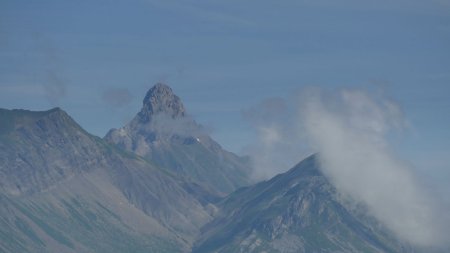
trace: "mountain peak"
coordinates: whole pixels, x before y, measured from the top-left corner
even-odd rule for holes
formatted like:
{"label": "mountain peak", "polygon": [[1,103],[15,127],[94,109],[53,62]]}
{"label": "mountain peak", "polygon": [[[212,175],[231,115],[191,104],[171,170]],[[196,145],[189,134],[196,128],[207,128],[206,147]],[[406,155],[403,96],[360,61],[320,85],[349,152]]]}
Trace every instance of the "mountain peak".
{"label": "mountain peak", "polygon": [[28,125],[31,125],[40,120],[56,122],[68,122],[72,120],[68,114],[64,111],[58,107],[45,111],[33,111],[21,109],[14,109],[10,110],[6,109],[0,109],[0,135],[8,134],[15,130],[16,128]]}
{"label": "mountain peak", "polygon": [[152,115],[159,114],[166,114],[172,117],[172,118],[176,118],[185,116],[185,109],[179,97],[173,93],[172,89],[167,85],[163,83],[158,83],[151,88],[150,88],[145,97],[143,101],[143,107],[139,114],[140,119],[145,122],[150,121]]}

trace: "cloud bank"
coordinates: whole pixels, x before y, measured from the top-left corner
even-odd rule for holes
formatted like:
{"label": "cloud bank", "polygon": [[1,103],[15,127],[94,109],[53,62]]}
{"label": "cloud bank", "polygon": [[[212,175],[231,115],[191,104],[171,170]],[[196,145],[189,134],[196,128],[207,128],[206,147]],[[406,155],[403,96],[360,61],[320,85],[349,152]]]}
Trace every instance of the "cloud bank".
{"label": "cloud bank", "polygon": [[155,132],[161,135],[170,137],[175,135],[181,137],[200,137],[209,134],[211,130],[204,126],[199,124],[190,116],[178,117],[174,118],[164,113],[159,113],[152,116],[151,122],[144,126],[145,131]]}
{"label": "cloud bank", "polygon": [[448,214],[438,207],[426,190],[422,188],[407,164],[396,156],[389,146],[387,138],[391,130],[405,126],[405,121],[400,109],[395,103],[381,97],[375,98],[364,92],[352,90],[344,90],[334,94],[324,94],[320,92],[310,92],[303,96],[300,116],[311,145],[319,154],[323,171],[341,193],[347,194],[354,199],[366,204],[374,217],[383,223],[401,238],[419,246],[434,246],[444,243],[448,236],[448,229],[442,224],[448,224]]}
{"label": "cloud bank", "polygon": [[[343,195],[367,206],[371,214],[400,238],[420,247],[445,246],[450,240],[450,220],[448,211],[436,196],[432,196],[428,188],[423,186],[408,164],[397,156],[390,146],[389,137],[394,132],[405,128],[408,124],[399,106],[394,102],[380,95],[358,90],[341,90],[330,92],[312,89],[302,92],[292,103],[277,101],[278,105],[285,103],[284,107],[265,102],[254,110],[249,110],[247,117],[255,127],[259,139],[250,153],[254,162],[256,176],[267,177],[287,170],[280,161],[292,163],[301,160],[307,152],[318,152],[323,172]],[[271,117],[271,110],[277,117]],[[286,150],[290,152],[283,155]],[[295,154],[297,158],[294,162]]]}
{"label": "cloud bank", "polygon": [[252,175],[253,180],[257,181],[261,180],[268,179],[275,175],[286,171],[295,165],[300,160],[311,153],[306,147],[305,138],[302,131],[298,131],[299,125],[295,117],[295,110],[291,102],[280,98],[270,98],[263,101],[259,104],[242,112],[243,116],[251,125],[255,130],[256,137],[256,142],[246,147],[243,152],[251,158],[252,165],[255,169]]}

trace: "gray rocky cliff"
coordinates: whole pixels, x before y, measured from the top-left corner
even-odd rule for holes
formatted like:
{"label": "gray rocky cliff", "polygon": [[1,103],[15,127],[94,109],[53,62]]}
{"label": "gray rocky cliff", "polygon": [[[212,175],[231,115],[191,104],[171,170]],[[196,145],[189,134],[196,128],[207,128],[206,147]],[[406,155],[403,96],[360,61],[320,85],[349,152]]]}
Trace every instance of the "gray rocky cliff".
{"label": "gray rocky cliff", "polygon": [[2,221],[0,228],[0,251],[13,252],[173,252],[188,251],[199,232],[199,228],[212,219],[210,210],[211,202],[218,197],[194,182],[177,176],[170,172],[159,167],[132,153],[120,149],[85,131],[66,113],[58,108],[44,112],[35,112],[23,110],[0,110],[0,213]]}
{"label": "gray rocky cliff", "polygon": [[238,188],[249,184],[250,165],[247,158],[240,157],[225,150],[209,136],[208,131],[188,115],[183,104],[178,96],[174,94],[170,87],[159,82],[148,91],[143,101],[142,109],[128,124],[118,129],[111,129],[104,138],[107,142],[112,143],[125,150],[133,152],[162,167],[166,168],[176,174],[193,180],[219,193],[226,194]]}

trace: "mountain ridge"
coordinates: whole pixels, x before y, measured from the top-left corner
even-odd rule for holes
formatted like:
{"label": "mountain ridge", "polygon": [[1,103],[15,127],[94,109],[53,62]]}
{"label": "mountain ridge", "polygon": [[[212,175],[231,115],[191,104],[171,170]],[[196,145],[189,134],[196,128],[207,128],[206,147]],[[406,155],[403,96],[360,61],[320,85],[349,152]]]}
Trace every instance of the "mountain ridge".
{"label": "mountain ridge", "polygon": [[236,155],[225,150],[207,134],[204,128],[188,115],[179,97],[173,93],[172,89],[165,84],[159,83],[148,90],[142,104],[142,108],[132,120],[121,128],[110,130],[104,138],[108,142],[116,145],[125,150],[133,152],[169,170],[178,175],[188,177],[222,194],[226,194],[250,183],[250,165],[248,159]]}
{"label": "mountain ridge", "polygon": [[[136,155],[109,144],[100,138],[87,133],[64,111],[58,109],[42,112],[36,112],[20,110],[0,110],[3,119],[9,118],[9,122],[1,120],[0,125],[8,125],[7,131],[3,131],[0,140],[0,213],[2,220],[0,231],[1,238],[11,238],[7,241],[1,240],[0,248],[8,252],[34,252],[39,251],[62,252],[124,252],[127,247],[144,252],[172,249],[167,252],[188,251],[201,226],[213,218],[208,208],[214,210],[210,203],[216,196],[196,183],[180,177]],[[103,244],[97,246],[95,238]],[[110,241],[110,245],[104,243]]]}
{"label": "mountain ridge", "polygon": [[203,228],[201,237],[194,246],[193,253],[210,252],[413,252],[409,246],[399,243],[391,233],[386,231],[383,226],[374,220],[356,213],[340,200],[335,188],[331,185],[319,169],[317,155],[312,155],[302,161],[287,172],[278,175],[267,181],[264,181],[252,186],[243,188],[231,194],[217,204],[220,211],[214,220]]}
{"label": "mountain ridge", "polygon": [[[132,134],[143,134],[142,138],[150,138],[153,151],[162,156],[142,156],[137,152],[88,133],[60,107],[46,111],[10,110],[0,108],[0,251],[11,252],[247,252],[402,252],[432,252],[428,250],[420,251],[398,240],[377,221],[359,209],[349,206],[320,170],[321,165],[317,154],[311,155],[286,172],[277,175],[269,180],[238,188],[239,183],[227,189],[232,192],[225,196],[220,187],[214,188],[215,180],[234,180],[221,173],[217,178],[202,178],[190,173],[220,173],[220,164],[214,163],[214,159],[229,157],[228,163],[232,165],[236,157],[224,150],[208,136],[192,136],[161,133],[148,136],[154,129],[144,128]],[[181,165],[206,165],[203,170],[185,170],[180,173],[176,167],[165,166],[172,158]],[[175,119],[169,115],[170,120],[186,119],[186,114],[174,113]],[[152,114],[149,122],[162,119]],[[135,120],[122,129],[133,128]],[[161,86],[162,94],[166,94],[168,87]],[[168,106],[170,113],[174,107]],[[195,163],[186,158],[194,158]],[[212,162],[204,164],[202,160]]]}
{"label": "mountain ridge", "polygon": [[159,113],[164,113],[169,115],[173,118],[184,117],[185,115],[185,109],[183,104],[181,100],[178,96],[174,94],[171,88],[167,85],[163,83],[158,83],[148,90],[143,100],[143,107],[139,113],[141,121],[146,122],[150,121],[152,116]]}

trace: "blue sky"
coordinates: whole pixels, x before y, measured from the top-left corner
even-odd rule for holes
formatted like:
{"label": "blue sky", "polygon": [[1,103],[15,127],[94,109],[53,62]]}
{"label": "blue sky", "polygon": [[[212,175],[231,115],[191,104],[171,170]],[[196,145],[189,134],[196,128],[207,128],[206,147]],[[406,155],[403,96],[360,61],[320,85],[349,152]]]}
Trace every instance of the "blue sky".
{"label": "blue sky", "polygon": [[102,137],[111,127],[120,127],[140,109],[142,99],[148,88],[158,81],[167,82],[183,100],[188,110],[200,122],[213,128],[213,136],[228,149],[239,152],[256,138],[252,129],[242,116],[242,112],[269,97],[288,98],[291,94],[307,86],[316,86],[328,90],[350,87],[368,90],[383,90],[385,94],[399,103],[412,126],[410,130],[393,142],[399,153],[419,167],[437,167],[435,177],[441,180],[450,180],[450,130],[450,1],[444,0],[339,1],[309,0],[266,1],[174,0],[107,0],[89,1],[45,0],[38,1],[4,0],[0,2],[0,107],[44,110],[56,106],[62,107],[90,132]]}

